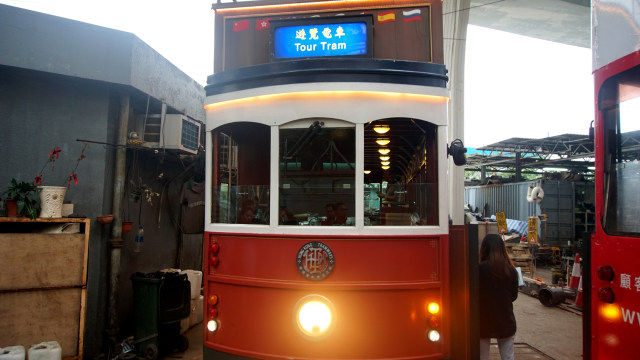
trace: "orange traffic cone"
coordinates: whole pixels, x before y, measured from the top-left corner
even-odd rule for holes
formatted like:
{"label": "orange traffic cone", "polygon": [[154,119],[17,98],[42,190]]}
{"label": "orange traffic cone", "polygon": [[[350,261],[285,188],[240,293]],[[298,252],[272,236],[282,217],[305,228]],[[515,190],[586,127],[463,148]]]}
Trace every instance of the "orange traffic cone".
{"label": "orange traffic cone", "polygon": [[571,289],[578,289],[581,277],[580,258],[580,256],[577,252],[576,254],[572,271],[571,280],[570,278],[569,287]]}
{"label": "orange traffic cone", "polygon": [[574,303],[574,307],[575,306],[579,308],[582,308],[582,302],[583,304],[582,297],[583,293],[582,284],[582,277],[580,277],[579,282],[578,289],[576,294],[576,298]]}

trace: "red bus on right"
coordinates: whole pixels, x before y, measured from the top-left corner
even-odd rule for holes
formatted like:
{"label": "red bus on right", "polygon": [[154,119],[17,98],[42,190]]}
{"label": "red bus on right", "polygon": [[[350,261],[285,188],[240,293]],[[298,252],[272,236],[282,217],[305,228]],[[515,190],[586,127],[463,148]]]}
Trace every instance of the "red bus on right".
{"label": "red bus on right", "polygon": [[640,6],[637,1],[621,0],[592,0],[592,54],[593,60],[595,116],[593,130],[595,145],[596,172],[595,183],[596,224],[585,259],[589,265],[585,274],[585,294],[584,352],[585,358],[598,359],[625,359],[640,358],[638,343],[640,336],[640,93]]}

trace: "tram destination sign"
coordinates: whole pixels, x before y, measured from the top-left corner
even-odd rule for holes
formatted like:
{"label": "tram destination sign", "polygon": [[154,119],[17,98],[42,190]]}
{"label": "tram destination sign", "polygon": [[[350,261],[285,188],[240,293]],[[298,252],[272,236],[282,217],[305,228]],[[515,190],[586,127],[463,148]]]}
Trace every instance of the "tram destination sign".
{"label": "tram destination sign", "polygon": [[272,61],[302,58],[333,57],[359,57],[372,58],[372,17],[364,14],[359,16],[338,16],[327,18],[314,18],[275,20],[271,22],[271,37],[270,41],[271,51],[271,57]]}

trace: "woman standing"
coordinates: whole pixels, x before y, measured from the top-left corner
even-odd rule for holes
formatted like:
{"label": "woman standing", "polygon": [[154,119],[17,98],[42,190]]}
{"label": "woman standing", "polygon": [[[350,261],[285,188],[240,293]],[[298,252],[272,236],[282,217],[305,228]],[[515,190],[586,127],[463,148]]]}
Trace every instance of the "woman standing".
{"label": "woman standing", "polygon": [[513,310],[513,303],[518,295],[518,276],[511,260],[508,256],[501,236],[497,234],[487,234],[483,240],[480,250],[479,279],[479,312],[480,360],[489,359],[490,341],[492,337],[497,339],[501,360],[514,360],[514,343],[516,328],[516,322]]}

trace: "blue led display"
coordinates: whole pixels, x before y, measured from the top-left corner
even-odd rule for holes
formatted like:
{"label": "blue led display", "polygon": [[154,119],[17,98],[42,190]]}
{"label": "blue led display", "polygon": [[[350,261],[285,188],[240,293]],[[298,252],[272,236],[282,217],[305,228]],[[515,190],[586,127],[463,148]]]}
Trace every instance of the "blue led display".
{"label": "blue led display", "polygon": [[274,57],[279,59],[290,58],[324,57],[345,56],[362,56],[368,54],[367,34],[368,28],[366,22],[348,22],[344,23],[334,23],[311,25],[284,26],[273,29],[273,45]]}

